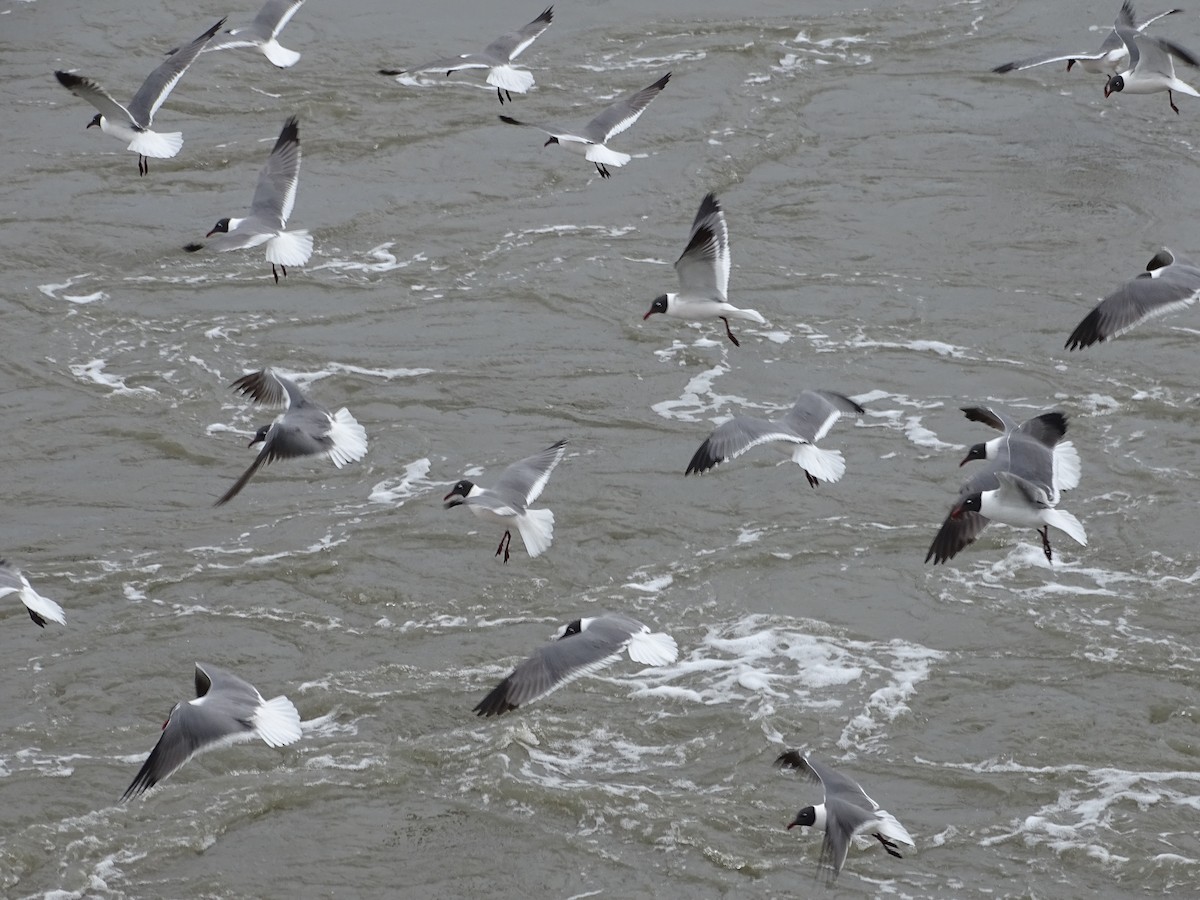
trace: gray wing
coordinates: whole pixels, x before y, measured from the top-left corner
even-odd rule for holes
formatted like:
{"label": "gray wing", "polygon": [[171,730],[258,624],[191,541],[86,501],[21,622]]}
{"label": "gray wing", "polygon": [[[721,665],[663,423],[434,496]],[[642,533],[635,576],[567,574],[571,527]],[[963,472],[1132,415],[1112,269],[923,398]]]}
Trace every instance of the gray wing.
{"label": "gray wing", "polygon": [[129,103],[129,115],[139,127],[146,129],[150,127],[155,114],[194,59],[225,22],[224,17],[202,35],[170,56],[150,74]]}
{"label": "gray wing", "polygon": [[737,416],[717,427],[695,452],[685,471],[685,475],[704,473],[728,459],[736,458],[757,445],[774,441],[785,441],[800,444],[804,439],[782,421],[778,423],[745,416]]}
{"label": "gray wing", "polygon": [[63,71],[55,71],[55,75],[60,84],[69,90],[76,96],[89,102],[107,119],[114,122],[126,122],[132,124],[135,128],[142,127],[137,124],[128,110],[116,101],[97,83],[87,78]]}
{"label": "gray wing", "polygon": [[221,506],[233,499],[263,466],[276,460],[298,458],[328,453],[335,444],[329,434],[330,416],[323,410],[313,405],[289,411],[282,420],[273,424],[268,432],[262,448],[255,459],[232,486],[213,505]]}
{"label": "gray wing", "polygon": [[1065,414],[1056,411],[1040,414],[1020,423],[1001,411],[986,407],[965,407],[961,410],[969,420],[979,422],[1003,432],[1016,432],[1050,447],[1054,446],[1066,435],[1068,418]]}
{"label": "gray wing", "polygon": [[1120,39],[1111,31],[1109,37],[1100,51],[1093,53],[1054,53],[1047,55],[1041,55],[1005,63],[992,68],[992,72],[1001,74],[1013,71],[1018,71],[1053,63],[1062,62],[1072,63],[1081,60],[1099,60],[1108,55],[1110,49],[1115,49],[1115,46],[1108,48],[1109,41],[1113,41],[1116,45],[1120,45]]}
{"label": "gray wing", "polygon": [[489,493],[493,494],[506,505],[516,504],[513,508],[518,512],[535,501],[544,489],[553,470],[565,455],[567,440],[561,440],[542,451],[512,464],[504,470],[493,487],[484,492],[484,497]]}
{"label": "gray wing", "polygon": [[568,130],[555,126],[524,122],[506,115],[499,115],[500,120],[508,124],[534,128],[554,137],[561,141],[572,141],[578,143],[591,144],[595,142],[583,136],[573,134]]}
{"label": "gray wing", "polygon": [[[252,246],[256,246],[261,242],[259,238],[260,233],[251,221],[250,227],[239,227],[232,231],[218,234],[208,239],[208,244],[194,243],[186,245],[184,249],[190,252],[201,250],[206,246],[211,250],[221,252],[245,249]],[[268,228],[268,224],[264,222],[263,227]]]}
{"label": "gray wing", "polygon": [[629,96],[616,101],[588,123],[583,130],[583,136],[596,143],[604,143],[615,135],[624,131],[634,124],[649,104],[664,88],[671,76],[669,72],[651,85]]}
{"label": "gray wing", "polygon": [[999,431],[1004,432],[1017,428],[1019,423],[1014,419],[1002,412],[988,407],[962,407],[961,410],[968,420],[982,423]]}
{"label": "gray wing", "polygon": [[[946,563],[977,538],[990,522],[988,518],[975,511],[965,511],[955,518],[948,514],[939,530],[932,541],[924,561],[928,564],[932,558],[935,565]],[[972,474],[962,486],[952,509],[957,508],[964,498],[972,494],[995,489],[1000,485],[996,473],[1008,464],[1007,450],[1003,450],[1002,455],[989,466]]]}
{"label": "gray wing", "polygon": [[551,25],[553,17],[553,6],[550,6],[537,18],[518,30],[502,35],[490,43],[483,51],[484,55],[493,57],[497,60],[506,62],[514,59],[519,55]]}
{"label": "gray wing", "polygon": [[298,119],[293,115],[287,120],[259,177],[251,207],[251,214],[282,229],[290,216],[294,206],[301,160],[301,151],[298,133]]}
{"label": "gray wing", "polygon": [[520,664],[472,710],[481,716],[500,715],[541,698],[576,679],[604,668],[620,658],[634,630],[641,630],[640,622],[635,629],[628,629],[615,617],[604,617],[579,633],[571,634],[542,646],[531,656]]}
{"label": "gray wing", "polygon": [[269,40],[278,34],[288,23],[304,2],[304,0],[267,0],[256,16],[249,29],[265,40]]}
{"label": "gray wing", "polygon": [[731,258],[727,224],[723,210],[713,194],[709,193],[703,199],[693,221],[688,245],[674,265],[682,293],[704,296],[722,302],[726,299]]}
{"label": "gray wing", "polygon": [[1025,505],[1042,509],[1052,507],[1048,493],[1043,487],[1011,472],[1000,471],[996,474],[999,481],[999,490],[1001,497],[1013,497],[1013,505]]}
{"label": "gray wing", "polygon": [[810,781],[822,784],[826,816],[825,834],[819,864],[830,869],[830,883],[834,880],[844,864],[853,833],[874,819],[875,805],[855,781],[828,766],[819,763],[795,750],[787,750],[777,758],[776,763],[779,767],[796,769],[807,775]]}
{"label": "gray wing", "polygon": [[[1150,38],[1143,35],[1137,38],[1136,43],[1140,52],[1143,70],[1171,75],[1174,71],[1173,57],[1191,66],[1200,66],[1200,61],[1194,53],[1173,42],[1160,38]],[[1136,62],[1131,50],[1131,65]]]}
{"label": "gray wing", "polygon": [[265,405],[282,406],[289,408],[299,408],[310,404],[296,383],[278,374],[269,367],[259,371],[249,373],[235,380],[230,387],[243,395],[248,396],[257,402]]}
{"label": "gray wing", "polygon": [[805,390],[789,412],[784,417],[782,422],[808,443],[814,443],[826,435],[842,414],[863,415],[863,408],[846,396],[834,392]]}
{"label": "gray wing", "polygon": [[491,68],[495,64],[480,54],[463,54],[459,56],[440,59],[405,69],[383,69],[379,70],[381,74],[389,75],[410,74],[424,71],[445,70],[447,75],[454,71],[477,68]]}
{"label": "gray wing", "polygon": [[[196,679],[198,692],[203,684],[207,684],[199,702],[180,702],[174,707],[154,748],[121,798],[126,801],[153,787],[181,767],[194,755],[216,744],[254,731],[253,714],[259,698],[256,690],[240,679],[210,668],[207,676],[197,663]],[[236,684],[223,685],[219,679],[232,679]],[[251,693],[247,696],[241,687],[249,688]]]}
{"label": "gray wing", "polygon": [[1082,321],[1067,339],[1065,346],[1068,350],[1082,349],[1118,336],[1147,320],[1192,305],[1200,295],[1200,268],[1178,259],[1166,248],[1152,258],[1145,272],[1127,282],[1116,291],[1104,298]]}
{"label": "gray wing", "polygon": [[20,570],[5,561],[0,560],[0,596],[5,596],[9,593],[14,592],[20,593],[24,586]]}
{"label": "gray wing", "polygon": [[1126,71],[1132,71],[1138,64],[1142,50],[1137,39],[1137,31],[1119,20],[1114,27],[1114,32],[1124,45],[1129,56]]}

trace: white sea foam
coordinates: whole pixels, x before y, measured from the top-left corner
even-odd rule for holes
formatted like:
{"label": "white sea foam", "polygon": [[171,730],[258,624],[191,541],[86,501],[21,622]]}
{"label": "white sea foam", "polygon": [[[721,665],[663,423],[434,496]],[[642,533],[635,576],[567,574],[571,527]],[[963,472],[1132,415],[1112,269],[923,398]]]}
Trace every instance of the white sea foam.
{"label": "white sea foam", "polygon": [[424,253],[418,253],[406,260],[400,260],[390,251],[395,242],[388,241],[372,248],[362,255],[369,261],[365,261],[355,258],[334,258],[320,264],[308,268],[309,273],[325,269],[337,271],[350,272],[384,273],[409,267],[415,263],[424,262],[428,259]]}
{"label": "white sea foam", "polygon": [[715,412],[730,404],[739,407],[749,407],[753,405],[746,399],[736,395],[720,395],[713,392],[713,382],[731,369],[727,366],[719,364],[692,377],[677,400],[661,401],[652,405],[651,409],[665,419],[692,422],[698,421],[705,413]]}
{"label": "white sea foam", "polygon": [[84,305],[98,301],[108,299],[108,294],[100,289],[89,294],[69,294],[63,293],[60,298],[59,293],[92,276],[93,273],[85,273],[77,276],[70,277],[63,283],[50,283],[37,286],[40,292],[53,299],[62,299],[75,304]]}
{"label": "white sea foam", "polygon": [[403,475],[379,482],[372,487],[368,498],[369,502],[402,505],[409,499],[427,493],[434,485],[426,477],[431,469],[431,461],[427,458],[423,457],[405,465]]}
{"label": "white sea foam", "polygon": [[123,395],[157,394],[158,392],[147,386],[130,388],[126,385],[124,377],[111,374],[105,372],[108,362],[104,359],[94,359],[86,363],[80,364],[70,364],[69,369],[76,377],[83,381],[111,388],[114,394]]}

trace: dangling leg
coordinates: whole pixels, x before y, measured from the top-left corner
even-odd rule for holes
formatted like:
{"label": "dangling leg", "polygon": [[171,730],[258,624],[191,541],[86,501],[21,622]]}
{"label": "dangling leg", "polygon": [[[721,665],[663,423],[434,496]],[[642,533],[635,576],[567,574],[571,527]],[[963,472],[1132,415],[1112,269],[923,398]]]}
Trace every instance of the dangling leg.
{"label": "dangling leg", "polygon": [[1042,539],[1044,552],[1048,561],[1052,562],[1052,551],[1048,533],[1048,526],[1045,526],[1037,532],[1039,533]]}
{"label": "dangling leg", "polygon": [[279,283],[279,275],[276,269],[276,265],[272,262],[272,270],[275,282],[275,283]]}
{"label": "dangling leg", "polygon": [[812,475],[806,470],[803,470],[806,477],[811,488],[816,488],[819,482],[819,480]]}
{"label": "dangling leg", "polygon": [[1179,115],[1179,110],[1175,104],[1174,104],[1172,91],[1168,89],[1168,95],[1171,108]]}
{"label": "dangling leg", "polygon": [[139,153],[138,168],[139,166],[139,175],[142,176],[148,174],[148,159]]}
{"label": "dangling leg", "polygon": [[731,331],[727,316],[720,316],[725,325],[728,337],[734,345],[740,347],[740,343]]}
{"label": "dangling leg", "polygon": [[503,551],[504,564],[508,562],[510,557],[509,550],[509,546],[511,542],[511,532],[506,530],[499,544],[495,555],[500,556]]}
{"label": "dangling leg", "polygon": [[498,99],[501,105],[503,105],[505,101],[500,88],[496,87]]}
{"label": "dangling leg", "polygon": [[601,177],[606,179],[610,177],[610,174],[606,167],[600,163],[595,163],[597,170]]}
{"label": "dangling leg", "polygon": [[284,277],[288,276],[287,275],[286,266],[285,266],[281,264],[280,268]]}
{"label": "dangling leg", "polygon": [[506,88],[505,93],[509,102],[511,102],[511,94]]}
{"label": "dangling leg", "polygon": [[873,836],[877,838],[883,846],[887,853],[892,856],[898,858],[903,858],[896,848],[897,844],[885,838],[880,833],[875,833]]}

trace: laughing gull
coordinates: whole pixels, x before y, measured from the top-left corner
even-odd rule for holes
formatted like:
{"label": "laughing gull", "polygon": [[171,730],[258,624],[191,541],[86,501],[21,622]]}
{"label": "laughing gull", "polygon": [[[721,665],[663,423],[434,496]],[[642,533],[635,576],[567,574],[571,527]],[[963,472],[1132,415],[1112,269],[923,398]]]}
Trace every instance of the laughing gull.
{"label": "laughing gull", "polygon": [[141,794],[172,774],[198,753],[259,738],[272,748],[293,744],[302,736],[299,713],[286,695],[265,700],[256,688],[239,677],[211,665],[197,662],[195,666],[196,699],[175,704],[162,728],[162,735],[121,799],[126,801]]}
{"label": "laughing gull", "polygon": [[666,293],[657,297],[643,317],[644,321],[656,313],[689,320],[719,318],[724,322],[728,338],[736,347],[741,344],[731,331],[728,318],[733,317],[766,324],[765,318],[754,309],[739,309],[726,301],[731,261],[729,237],[725,214],[711,191],[703,199],[692,224],[689,242],[675,265],[680,288],[679,293]]}
{"label": "laughing gull", "polygon": [[1125,43],[1128,54],[1126,65],[1118,72],[1109,76],[1104,89],[1105,98],[1116,92],[1146,94],[1167,91],[1171,108],[1179,115],[1179,110],[1173,99],[1173,92],[1177,91],[1200,98],[1200,92],[1175,76],[1173,56],[1192,66],[1200,66],[1200,61],[1194,54],[1174,43],[1158,38],[1140,36],[1134,30],[1118,24],[1116,31],[1121,40]]}
{"label": "laughing gull", "polygon": [[254,461],[238,480],[214,505],[221,506],[236,496],[262,466],[275,460],[325,455],[339,468],[362,458],[367,453],[368,443],[364,429],[344,407],[333,413],[309,400],[294,382],[268,368],[242,376],[232,383],[231,387],[259,403],[270,405],[286,405],[286,411],[271,424],[260,427],[248,447],[261,443],[263,447]]}
{"label": "laughing gull", "polygon": [[1067,429],[1067,416],[1060,412],[1043,413],[1020,423],[1002,412],[986,407],[966,407],[961,410],[969,420],[984,423],[1004,433],[999,437],[973,445],[960,463],[960,467],[971,461],[1000,459],[1008,450],[1010,435],[1014,434],[1031,438],[1041,446],[1051,448],[1052,487],[1055,492],[1073,489],[1078,486],[1081,475],[1081,462],[1073,443],[1063,439]]}
{"label": "laughing gull", "polygon": [[1104,298],[1082,321],[1067,339],[1065,346],[1068,350],[1080,349],[1115,338],[1145,321],[1191,305],[1200,297],[1200,267],[1177,256],[1164,247],[1148,263],[1144,271]]}
{"label": "laughing gull", "polygon": [[[278,264],[286,277],[288,266],[304,265],[312,255],[313,239],[307,230],[284,231],[295,204],[301,158],[297,118],[293,116],[287,120],[267,161],[259,176],[249,215],[244,218],[221,218],[205,237],[218,236],[207,245],[219,252],[251,248],[265,243],[265,258],[271,263],[275,282],[279,282]],[[183,248],[189,252],[198,251],[206,245],[192,242]]]}
{"label": "laughing gull", "polygon": [[1067,452],[1055,452],[1066,429],[1066,418],[1056,412],[1037,417],[1022,426],[1008,427],[1000,439],[971,449],[960,465],[975,459],[987,459],[990,465],[970,476],[960,489],[958,497],[930,546],[924,562],[945,563],[973,541],[992,520],[1018,527],[1037,528],[1048,561],[1053,561],[1047,526],[1059,528],[1084,545],[1087,537],[1077,519],[1065,510],[1054,510],[1064,490],[1075,486],[1079,479],[1079,463],[1073,447]]}
{"label": "laughing gull", "polygon": [[553,541],[554,514],[550,509],[527,509],[543,491],[553,470],[564,456],[567,440],[561,440],[542,451],[512,464],[505,469],[493,487],[483,488],[466,479],[459,480],[444,498],[445,510],[464,504],[479,518],[503,523],[507,527],[494,555],[503,555],[504,563],[509,562],[511,537],[509,526],[514,520],[529,556],[535,558],[548,549]]}
{"label": "laughing gull", "polygon": [[869,797],[857,782],[826,765],[819,763],[796,750],[787,750],[775,760],[779,768],[796,769],[807,775],[811,782],[820,783],[823,789],[823,803],[802,808],[787,828],[806,826],[824,830],[819,865],[827,871],[827,884],[833,885],[844,865],[852,841],[858,836],[877,839],[888,854],[897,858],[903,858],[897,847],[898,842],[915,848],[913,839],[897,819]]}
{"label": "laughing gull", "polygon": [[1077,62],[1086,73],[1111,75],[1121,70],[1127,63],[1129,54],[1124,41],[1117,33],[1117,26],[1128,28],[1140,33],[1149,25],[1169,15],[1182,12],[1182,9],[1171,9],[1150,18],[1139,25],[1136,24],[1133,4],[1127,0],[1122,6],[1114,25],[1097,51],[1090,53],[1067,53],[1043,55],[1006,63],[996,67],[991,71],[998,73],[1017,71],[1052,63],[1066,61],[1068,73]]}
{"label": "laughing gull", "polygon": [[631,160],[631,155],[607,148],[607,141],[631,127],[666,85],[671,76],[669,72],[651,85],[631,95],[619,99],[590,121],[577,133],[554,126],[523,122],[502,114],[499,118],[508,124],[535,128],[549,135],[543,147],[555,144],[592,162],[603,179],[611,177],[607,166],[622,167]]}
{"label": "laughing gull", "polygon": [[496,87],[497,97],[503,106],[506,97],[511,101],[511,92],[525,94],[534,83],[534,78],[528,70],[514,68],[510,64],[549,27],[553,19],[553,6],[550,6],[537,18],[520,29],[500,36],[478,53],[462,54],[456,57],[442,59],[407,69],[380,69],[378,73],[391,76],[434,70],[445,70],[447,76],[457,70],[485,68],[489,70],[486,82]]}
{"label": "laughing gull", "polygon": [[60,84],[99,110],[86,127],[99,127],[101,131],[128,142],[127,149],[139,154],[139,175],[148,173],[148,157],[173,158],[183,146],[182,133],[157,133],[150,130],[154,116],[191,63],[225,22],[224,17],[198,38],[172,55],[151,73],[126,107],[118,104],[96,81],[60,70],[54,73]]}
{"label": "laughing gull", "polygon": [[652,632],[648,626],[628,616],[610,613],[598,616],[577,619],[559,629],[552,642],[541,646],[483,699],[473,710],[480,716],[498,716],[540,699],[578,678],[595,672],[620,659],[623,652],[627,651],[632,661],[651,666],[661,666],[675,661],[679,655],[676,641],[669,634]]}
{"label": "laughing gull", "polygon": [[33,622],[44,629],[47,619],[62,625],[66,624],[63,610],[58,603],[39,594],[31,585],[19,569],[4,560],[0,560],[0,599],[15,592],[26,608]]}
{"label": "laughing gull", "polygon": [[[204,48],[202,52],[208,52],[227,49],[257,47],[272,64],[281,68],[292,67],[300,58],[301,54],[281,46],[275,39],[299,9],[305,0],[267,0],[249,26],[226,30],[221,36]],[[178,49],[168,51],[168,55],[178,53]]]}
{"label": "laughing gull", "polygon": [[864,413],[862,407],[844,395],[828,391],[805,390],[783,418],[771,421],[745,416],[736,416],[716,428],[693,455],[685,474],[703,474],[725,460],[735,458],[757,445],[770,442],[786,442],[784,449],[803,470],[810,486],[815,488],[820,480],[836,483],[845,472],[844,460],[840,451],[820,449],[814,445],[825,435],[842,414],[859,415]]}

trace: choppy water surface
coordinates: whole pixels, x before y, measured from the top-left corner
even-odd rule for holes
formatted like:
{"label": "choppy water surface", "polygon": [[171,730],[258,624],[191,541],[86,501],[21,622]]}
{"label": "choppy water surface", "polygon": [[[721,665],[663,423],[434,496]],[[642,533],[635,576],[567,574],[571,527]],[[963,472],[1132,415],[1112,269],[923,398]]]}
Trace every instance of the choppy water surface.
{"label": "choppy water surface", "polygon": [[[471,48],[539,13],[537,4],[307,2],[282,40],[304,57],[286,72],[247,52],[202,56],[159,114],[160,128],[184,131],[184,151],[139,180],[133,155],[85,126],[93,111],[54,83],[52,69],[74,67],[127,97],[165,49],[232,9],[207,2],[0,2],[6,120],[3,155],[4,509],[0,548],[67,609],[68,627],[37,630],[9,599],[0,632],[0,892],[8,896],[382,896],[604,897],[789,896],[814,893],[819,839],[782,829],[815,789],[770,766],[783,746],[805,747],[855,776],[914,833],[918,849],[895,861],[875,849],[853,854],[834,894],[924,897],[1191,895],[1199,878],[1196,675],[1197,321],[1189,311],[1080,354],[1060,349],[1082,314],[1165,244],[1194,256],[1200,101],[1102,94],[1102,80],[1053,67],[999,78],[990,66],[1043,50],[1098,44],[1115,10],[1104,5],[917,1],[849,11],[840,3],[755,2],[736,14],[717,2],[557,4],[555,24],[526,55],[538,87],[510,107],[516,117],[572,122],[672,70],[669,88],[615,146],[636,156],[608,182],[531,131],[500,125],[494,94],[472,74],[402,85],[373,71]],[[921,562],[958,486],[965,446],[990,436],[956,409],[982,400],[1024,416],[1052,406],[1068,412],[1085,477],[1063,503],[1087,525],[1086,549],[1060,535],[1051,567],[1033,535],[996,527],[946,568]],[[143,801],[117,805],[173,702],[188,695],[193,660],[213,661],[297,703],[305,739],[281,752],[252,744],[198,758]],[[645,672],[627,661],[501,720],[477,720],[470,707],[562,621],[605,609],[625,611],[676,636],[678,662]],[[351,408],[372,439],[365,462],[341,470],[305,461],[271,465],[228,507],[210,508],[250,459],[244,443],[271,412],[251,408],[227,388],[236,376],[269,363],[297,376],[323,403]],[[848,392],[868,408],[862,420],[840,422],[825,443],[846,454],[846,479],[811,491],[795,467],[762,449],[699,479],[682,477],[688,458],[714,424],[737,412],[773,414],[808,386]],[[284,118],[299,115],[305,160],[293,223],[316,234],[316,256],[277,287],[259,253],[191,256],[178,249],[242,208]],[[556,543],[543,558],[492,559],[499,531],[439,502],[463,472],[483,475],[564,437],[571,449],[541,500],[557,513]],[[728,209],[734,256],[730,299],[763,312],[770,325],[739,323],[740,351],[715,328],[640,317],[665,289],[699,198],[711,189]],[[1182,14],[1161,25],[1179,44],[1200,47],[1200,21]]]}

